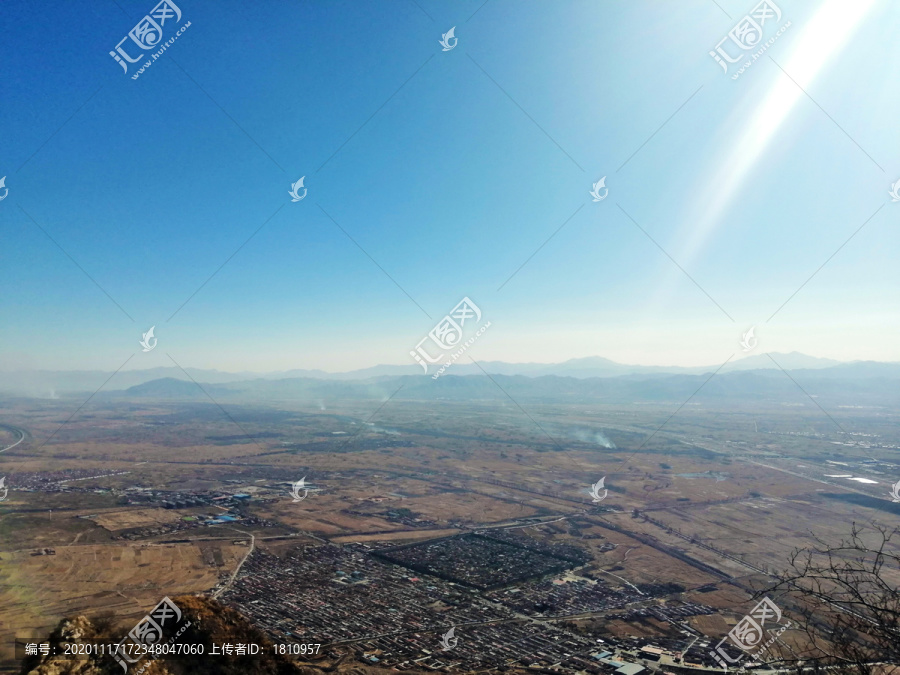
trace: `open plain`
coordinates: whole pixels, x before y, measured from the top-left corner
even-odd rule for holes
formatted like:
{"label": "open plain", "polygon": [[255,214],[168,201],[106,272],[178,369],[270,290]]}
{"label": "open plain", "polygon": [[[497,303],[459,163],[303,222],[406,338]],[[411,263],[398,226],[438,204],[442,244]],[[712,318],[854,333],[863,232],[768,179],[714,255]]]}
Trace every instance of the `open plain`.
{"label": "open plain", "polygon": [[[162,596],[193,593],[221,595],[226,603],[250,572],[233,575],[244,560],[270,552],[283,556],[301,545],[388,547],[493,531],[532,551],[521,560],[547,560],[547,571],[536,574],[585,589],[568,595],[540,586],[503,592],[496,600],[505,610],[471,610],[489,622],[507,616],[568,617],[573,630],[622,639],[675,639],[683,629],[713,638],[748,609],[752,592],[814,535],[832,540],[848,533],[851,523],[900,515],[888,494],[891,475],[900,475],[896,437],[881,412],[875,422],[881,433],[862,448],[810,412],[807,418],[771,407],[726,414],[705,406],[685,410],[663,427],[667,409],[644,406],[537,406],[530,419],[511,407],[395,400],[382,409],[369,400],[330,406],[325,411],[302,403],[226,405],[227,415],[215,405],[104,401],[64,425],[70,401],[19,402],[4,403],[4,418],[27,439],[3,456],[9,495],[0,505],[0,641],[4,667],[12,669],[11,639],[44,636],[62,617],[77,614],[108,618],[124,629]],[[709,609],[686,617],[680,629],[627,609],[690,602]],[[559,567],[579,567],[569,581],[554,569],[552,545],[580,550],[585,558]],[[515,592],[555,598],[556,612],[517,605]],[[605,477],[606,498],[593,500],[590,486]],[[850,425],[873,427],[865,412],[855,412]],[[362,644],[367,637],[362,627],[347,644]],[[867,481],[836,477],[851,474]]]}

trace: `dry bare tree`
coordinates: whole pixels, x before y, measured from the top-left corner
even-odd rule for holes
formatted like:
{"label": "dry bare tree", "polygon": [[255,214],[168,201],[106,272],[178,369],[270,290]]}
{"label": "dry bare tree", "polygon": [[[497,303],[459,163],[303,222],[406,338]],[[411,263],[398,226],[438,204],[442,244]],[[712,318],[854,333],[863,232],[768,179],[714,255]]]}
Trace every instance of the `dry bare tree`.
{"label": "dry bare tree", "polygon": [[784,644],[794,656],[788,661],[799,673],[851,673],[861,675],[887,674],[900,675],[900,527],[889,528],[873,522],[862,527],[853,522],[850,536],[836,544],[829,544],[816,536],[816,545],[795,550],[791,555],[789,565],[783,572],[774,574],[777,581],[757,595],[778,595],[779,602],[799,630],[793,634],[790,646]]}

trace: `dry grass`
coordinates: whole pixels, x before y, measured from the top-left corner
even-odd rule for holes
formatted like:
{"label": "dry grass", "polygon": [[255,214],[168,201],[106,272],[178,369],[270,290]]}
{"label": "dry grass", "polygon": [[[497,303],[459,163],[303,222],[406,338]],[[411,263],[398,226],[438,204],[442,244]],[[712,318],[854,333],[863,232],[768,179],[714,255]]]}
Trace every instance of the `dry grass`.
{"label": "dry grass", "polygon": [[56,547],[56,555],[33,556],[31,550],[0,553],[0,659],[11,658],[10,646],[15,636],[44,636],[64,617],[82,613],[90,616],[105,615],[137,619],[166,595],[203,592],[216,584],[220,573],[231,570],[247,548],[229,544],[218,544],[225,564],[222,568],[209,565],[199,546],[190,544],[146,545],[123,544]]}

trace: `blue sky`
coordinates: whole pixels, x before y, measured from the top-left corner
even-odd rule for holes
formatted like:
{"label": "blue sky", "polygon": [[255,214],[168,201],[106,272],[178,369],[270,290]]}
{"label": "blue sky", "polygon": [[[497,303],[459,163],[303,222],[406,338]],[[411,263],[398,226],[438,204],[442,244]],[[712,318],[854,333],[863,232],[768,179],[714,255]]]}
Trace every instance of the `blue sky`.
{"label": "blue sky", "polygon": [[[684,3],[504,0],[278,1],[259,3],[181,1],[182,19],[164,38],[189,21],[192,25],[135,81],[107,54],[155,3],[132,0],[73,0],[47,12],[17,0],[3,4],[0,169],[10,193],[0,204],[0,368],[101,369],[140,368],[171,364],[227,370],[346,369],[411,361],[407,352],[465,295],[478,303],[492,327],[471,351],[477,359],[552,362],[595,354],[630,363],[696,365],[718,364],[737,351],[741,332],[756,324],[761,349],[844,359],[898,360],[898,204],[887,193],[900,176],[900,92],[898,88],[900,8],[890,2],[778,2],[783,18],[765,25],[765,40],[789,20],[791,25],[739,79],[731,80],[708,54],[755,2],[698,0]],[[160,348],[144,355],[137,340],[153,324]],[[604,175],[610,196],[594,204],[588,190]],[[292,204],[287,190],[303,175],[308,197]],[[438,40],[453,25],[459,42],[445,53]],[[815,273],[812,279],[769,321],[770,316]]]}

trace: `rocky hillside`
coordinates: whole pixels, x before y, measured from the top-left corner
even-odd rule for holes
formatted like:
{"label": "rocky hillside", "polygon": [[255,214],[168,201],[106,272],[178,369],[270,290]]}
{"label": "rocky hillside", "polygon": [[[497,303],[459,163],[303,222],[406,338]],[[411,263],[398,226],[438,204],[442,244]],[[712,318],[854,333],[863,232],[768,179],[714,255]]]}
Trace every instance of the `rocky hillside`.
{"label": "rocky hillside", "polygon": [[[143,669],[142,675],[320,675],[327,672],[360,675],[373,675],[384,671],[360,665],[337,655],[322,655],[321,660],[305,664],[292,663],[288,657],[274,654],[271,641],[238,613],[209,598],[189,596],[180,596],[172,599],[184,614],[180,626],[191,623],[177,639],[179,643],[204,645],[206,655],[162,656],[155,660],[147,657],[129,668],[129,675],[135,675]],[[32,656],[23,661],[22,675],[125,675],[122,668],[112,657],[73,657],[58,655]],[[110,631],[108,626],[79,615],[75,618],[62,620],[48,640],[61,653],[60,643],[79,643],[97,639],[118,644],[122,631]],[[265,653],[254,655],[209,656],[213,645],[230,644],[259,644]]]}

